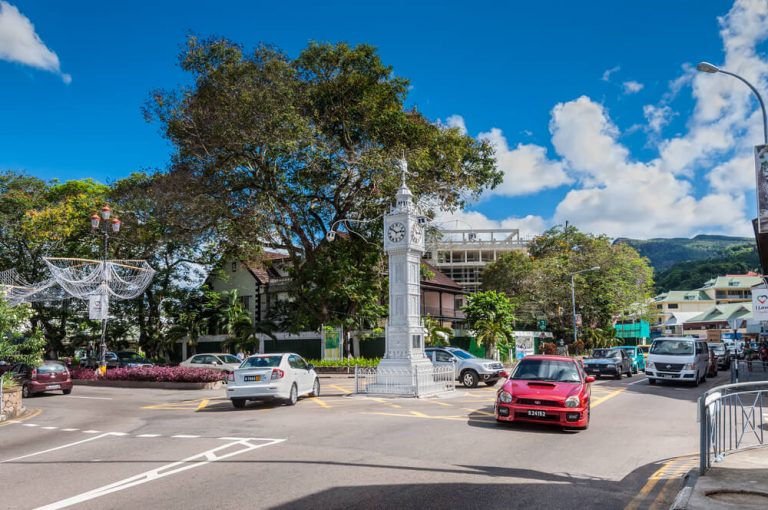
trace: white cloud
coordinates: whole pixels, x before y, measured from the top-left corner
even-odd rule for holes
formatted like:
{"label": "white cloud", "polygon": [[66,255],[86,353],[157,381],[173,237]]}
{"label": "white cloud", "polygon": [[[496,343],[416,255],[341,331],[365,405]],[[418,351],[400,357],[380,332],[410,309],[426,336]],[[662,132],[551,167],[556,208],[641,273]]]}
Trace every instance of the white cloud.
{"label": "white cloud", "polygon": [[445,123],[448,127],[453,128],[458,128],[461,133],[467,135],[467,130],[463,116],[457,115],[452,115],[447,118]]}
{"label": "white cloud", "polygon": [[605,71],[604,72],[601,78],[602,81],[606,81],[606,82],[610,81],[611,75],[621,70],[620,66],[616,66],[614,67],[609,69]]}
{"label": "white cloud", "polygon": [[657,106],[653,105],[644,105],[643,109],[643,113],[647,122],[647,130],[655,135],[661,134],[663,127],[667,125],[675,114],[669,106],[665,105],[661,105]]}
{"label": "white cloud", "polygon": [[[755,191],[753,146],[762,142],[762,124],[760,111],[747,86],[728,75],[695,73],[692,65],[684,65],[680,76],[669,82],[668,90],[657,104],[643,106],[646,123],[645,130],[657,141],[658,155],[650,161],[638,161],[620,141],[622,133],[612,120],[606,107],[586,96],[555,105],[551,113],[550,130],[557,159],[548,159],[545,147],[521,144],[510,150],[500,130],[494,129],[483,135],[494,143],[506,181],[498,190],[503,194],[532,193],[550,186],[542,176],[549,176],[553,183],[575,179],[576,185],[557,206],[551,218],[529,217],[494,221],[479,213],[463,213],[462,220],[479,225],[525,224],[537,226],[540,232],[546,226],[569,221],[583,230],[613,236],[646,237],[689,236],[701,233],[718,233],[734,235],[751,235],[751,223],[747,214],[746,193]],[[758,45],[768,39],[768,3],[764,0],[737,0],[729,13],[719,19],[724,51],[722,68],[743,76],[761,89],[768,83],[768,63],[757,51]],[[671,138],[661,139],[662,130],[676,114],[669,105],[690,83],[695,107],[682,133]],[[617,67],[606,71],[602,78],[608,82]],[[707,184],[705,190],[693,185],[702,182]]]}
{"label": "white cloud", "polygon": [[644,84],[638,82],[633,80],[623,82],[624,93],[628,95],[633,94],[640,92],[644,88]]}
{"label": "white cloud", "polygon": [[510,217],[500,220],[494,220],[477,211],[458,211],[452,212],[440,211],[434,221],[434,224],[442,229],[518,229],[522,238],[530,238],[539,235],[545,231],[549,225],[542,217],[530,215],[523,217]]}
{"label": "white cloud", "polygon": [[494,147],[498,168],[505,174],[502,184],[488,194],[511,196],[529,194],[548,188],[552,188],[571,183],[572,179],[565,173],[562,162],[549,160],[545,148],[531,144],[519,144],[511,150],[501,130],[492,127],[491,131],[478,135],[478,139],[485,140]]}
{"label": "white cloud", "polygon": [[61,72],[59,57],[45,45],[37,33],[31,21],[20,12],[17,7],[4,1],[0,1],[0,59],[30,66],[58,74],[67,85],[71,82],[71,75]]}

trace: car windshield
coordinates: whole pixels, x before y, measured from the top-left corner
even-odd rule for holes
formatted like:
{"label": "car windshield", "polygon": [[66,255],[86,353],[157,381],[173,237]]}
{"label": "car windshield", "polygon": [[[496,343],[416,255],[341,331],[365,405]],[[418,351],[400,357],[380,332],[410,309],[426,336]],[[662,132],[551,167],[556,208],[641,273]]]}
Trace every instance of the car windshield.
{"label": "car windshield", "polygon": [[236,364],[240,364],[241,362],[242,361],[235,356],[231,355],[221,355],[220,358],[224,363]]}
{"label": "car windshield", "polygon": [[458,348],[454,348],[449,350],[449,352],[462,359],[470,359],[475,358],[475,356],[468,352],[462,349]]}
{"label": "car windshield", "polygon": [[723,344],[708,344],[710,349],[714,351],[715,354],[724,354],[725,352],[725,348]]}
{"label": "car windshield", "polygon": [[694,353],[694,343],[690,341],[675,340],[670,339],[670,340],[655,340],[650,351],[651,354],[664,355],[690,355]]}
{"label": "car windshield", "polygon": [[281,364],[282,356],[255,356],[247,359],[242,363],[241,368],[258,368],[277,367]]}
{"label": "car windshield", "polygon": [[620,357],[621,355],[618,349],[595,349],[592,353],[592,358],[607,358]]}
{"label": "car windshield", "polygon": [[535,380],[557,382],[572,382],[576,383],[580,382],[580,378],[578,370],[575,363],[567,361],[551,360],[527,360],[523,359],[518,365],[510,378],[514,380]]}
{"label": "car windshield", "polygon": [[624,348],[620,348],[629,356],[635,356],[636,352],[637,352],[634,347],[622,347]]}

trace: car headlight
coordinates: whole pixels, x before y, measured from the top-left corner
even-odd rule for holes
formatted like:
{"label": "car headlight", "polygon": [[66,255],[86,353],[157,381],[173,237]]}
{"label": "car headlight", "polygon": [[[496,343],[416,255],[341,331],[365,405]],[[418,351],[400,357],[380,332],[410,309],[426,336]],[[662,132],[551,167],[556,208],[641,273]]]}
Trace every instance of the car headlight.
{"label": "car headlight", "polygon": [[685,370],[695,370],[695,364],[685,364],[683,368]]}
{"label": "car headlight", "polygon": [[482,365],[485,370],[491,370],[493,367],[494,366],[490,363],[486,363]]}
{"label": "car headlight", "polygon": [[578,407],[580,402],[578,396],[570,396],[572,397],[568,397],[565,401],[565,407],[569,408],[573,408]]}
{"label": "car headlight", "polygon": [[511,403],[512,401],[512,394],[506,391],[501,391],[499,394],[499,400],[504,403]]}
{"label": "car headlight", "polygon": [[649,361],[646,364],[646,368],[650,369],[654,369],[655,368],[654,363],[655,362]]}

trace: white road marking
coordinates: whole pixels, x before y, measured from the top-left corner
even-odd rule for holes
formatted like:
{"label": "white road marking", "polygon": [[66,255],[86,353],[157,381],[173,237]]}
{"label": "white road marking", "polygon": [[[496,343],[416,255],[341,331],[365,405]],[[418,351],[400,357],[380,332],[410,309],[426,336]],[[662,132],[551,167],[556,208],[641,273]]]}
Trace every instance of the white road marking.
{"label": "white road marking", "polygon": [[160,434],[141,434],[136,436],[138,438],[151,438],[160,437]]}
{"label": "white road marking", "polygon": [[123,432],[110,432],[109,434],[113,436],[127,436],[130,434]]}
{"label": "white road marking", "polygon": [[75,442],[44,450],[13,458],[0,461],[0,464],[23,459],[62,449],[69,447],[78,445],[87,442],[99,439],[107,436],[110,434],[102,434],[102,435],[90,437],[90,438]]}
{"label": "white road marking", "polygon": [[[267,446],[283,442],[286,439],[269,439],[268,442],[255,445],[245,441],[232,442],[192,456],[177,462],[171,463],[93,490],[39,507],[37,510],[56,510],[87,501],[158,479],[198,467]],[[218,451],[230,448],[237,445],[243,447],[232,452],[217,456]]]}
{"label": "white road marking", "polygon": [[65,429],[61,429],[61,431],[70,432],[77,431],[80,429],[76,428],[63,428]]}
{"label": "white road marking", "polygon": [[38,427],[38,425],[37,424],[27,423],[22,424],[27,427]]}
{"label": "white road marking", "polygon": [[42,429],[49,430],[54,430],[59,428],[55,426],[44,426],[46,427],[42,427]]}
{"label": "white road marking", "polygon": [[170,437],[177,438],[187,439],[192,438],[198,438],[201,436],[197,435],[192,435],[178,434],[180,435],[175,435]]}
{"label": "white road marking", "polygon": [[90,399],[101,400],[113,400],[113,398],[105,397],[99,397],[79,396],[73,396],[71,395],[66,398]]}
{"label": "white road marking", "polygon": [[81,432],[89,434],[96,434],[101,432],[102,431],[94,430],[86,430]]}
{"label": "white road marking", "polygon": [[627,384],[628,386],[641,383],[647,382],[647,380],[649,379],[645,378]]}

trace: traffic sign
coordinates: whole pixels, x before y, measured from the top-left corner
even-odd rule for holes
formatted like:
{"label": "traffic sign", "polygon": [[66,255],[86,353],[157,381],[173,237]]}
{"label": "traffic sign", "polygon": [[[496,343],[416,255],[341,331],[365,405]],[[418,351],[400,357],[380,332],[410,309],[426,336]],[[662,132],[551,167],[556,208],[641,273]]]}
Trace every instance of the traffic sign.
{"label": "traffic sign", "polygon": [[538,327],[539,330],[542,331],[546,330],[547,325],[547,321],[543,319],[541,319],[537,321]]}

